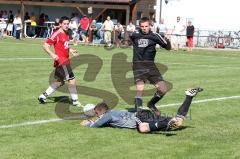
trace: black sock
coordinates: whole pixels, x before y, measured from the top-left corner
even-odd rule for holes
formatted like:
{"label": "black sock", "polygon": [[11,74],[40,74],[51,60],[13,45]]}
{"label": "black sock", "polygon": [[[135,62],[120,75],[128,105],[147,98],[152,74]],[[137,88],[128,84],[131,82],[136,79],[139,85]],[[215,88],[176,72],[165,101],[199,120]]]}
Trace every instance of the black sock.
{"label": "black sock", "polygon": [[150,105],[155,105],[158,101],[162,99],[164,95],[159,95],[159,94],[157,91],[149,102]]}
{"label": "black sock", "polygon": [[192,101],[192,98],[194,97],[188,96],[187,95],[183,103],[179,109],[178,110],[177,115],[180,115],[185,117],[187,114]]}
{"label": "black sock", "polygon": [[136,97],[134,102],[135,104],[135,109],[137,109],[137,108],[142,106],[143,102],[141,98],[140,97]]}

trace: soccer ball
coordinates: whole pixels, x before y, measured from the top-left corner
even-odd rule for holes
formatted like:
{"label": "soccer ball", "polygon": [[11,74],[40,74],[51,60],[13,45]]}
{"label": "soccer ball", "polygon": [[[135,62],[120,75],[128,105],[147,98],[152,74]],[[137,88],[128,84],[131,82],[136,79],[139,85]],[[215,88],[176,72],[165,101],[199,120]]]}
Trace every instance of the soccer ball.
{"label": "soccer ball", "polygon": [[95,105],[93,104],[87,104],[83,107],[83,111],[85,115],[91,117],[95,116],[95,112],[94,111]]}

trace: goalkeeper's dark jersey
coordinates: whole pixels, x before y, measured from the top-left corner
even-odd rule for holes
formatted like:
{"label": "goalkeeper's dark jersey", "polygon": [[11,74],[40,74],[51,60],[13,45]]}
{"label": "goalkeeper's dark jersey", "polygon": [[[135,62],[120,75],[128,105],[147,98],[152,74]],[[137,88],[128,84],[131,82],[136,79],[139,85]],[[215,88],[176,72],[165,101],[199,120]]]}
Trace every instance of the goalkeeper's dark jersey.
{"label": "goalkeeper's dark jersey", "polygon": [[167,39],[162,38],[160,34],[154,33],[150,31],[149,34],[144,34],[140,31],[139,31],[131,34],[130,37],[133,43],[133,62],[140,61],[154,61],[156,53],[156,44],[159,44],[161,47],[166,49],[169,50],[171,49],[171,45],[169,40]]}

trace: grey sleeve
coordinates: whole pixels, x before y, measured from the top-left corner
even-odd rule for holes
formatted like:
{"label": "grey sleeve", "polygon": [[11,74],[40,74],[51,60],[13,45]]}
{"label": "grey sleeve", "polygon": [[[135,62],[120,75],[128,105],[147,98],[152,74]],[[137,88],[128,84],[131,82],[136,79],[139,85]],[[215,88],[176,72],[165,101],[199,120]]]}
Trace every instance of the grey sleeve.
{"label": "grey sleeve", "polygon": [[95,123],[93,123],[88,127],[92,127],[95,128],[100,127],[104,125],[109,123],[111,121],[111,117],[110,113],[106,113],[108,114],[105,114],[94,122]]}

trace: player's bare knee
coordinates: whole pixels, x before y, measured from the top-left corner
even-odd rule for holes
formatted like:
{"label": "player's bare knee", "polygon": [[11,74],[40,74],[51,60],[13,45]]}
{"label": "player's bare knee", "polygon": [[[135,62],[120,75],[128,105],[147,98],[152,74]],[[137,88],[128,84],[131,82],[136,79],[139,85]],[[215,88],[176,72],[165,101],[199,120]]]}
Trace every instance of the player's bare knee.
{"label": "player's bare knee", "polygon": [[164,88],[165,89],[161,88],[157,88],[157,91],[158,95],[162,96],[166,94],[168,91],[168,90]]}
{"label": "player's bare knee", "polygon": [[64,81],[56,80],[58,81],[54,82],[54,84],[56,87],[57,88],[62,86],[66,83]]}
{"label": "player's bare knee", "polygon": [[57,81],[53,83],[52,82],[51,86],[57,89],[58,88],[64,85],[64,81]]}
{"label": "player's bare knee", "polygon": [[143,91],[144,89],[144,82],[139,82],[141,83],[137,83],[136,87],[137,91]]}
{"label": "player's bare knee", "polygon": [[68,81],[69,85],[71,85],[75,86],[76,84],[76,80],[74,79],[72,79]]}

